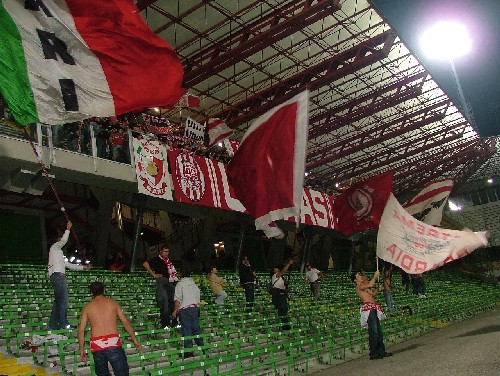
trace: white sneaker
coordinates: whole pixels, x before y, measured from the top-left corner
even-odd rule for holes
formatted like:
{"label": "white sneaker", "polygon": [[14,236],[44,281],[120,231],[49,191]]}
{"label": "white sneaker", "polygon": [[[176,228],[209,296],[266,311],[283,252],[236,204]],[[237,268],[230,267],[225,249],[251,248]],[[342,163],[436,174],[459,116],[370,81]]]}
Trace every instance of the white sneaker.
{"label": "white sneaker", "polygon": [[422,298],[427,298],[425,294],[420,294],[419,297]]}
{"label": "white sneaker", "polygon": [[167,331],[170,331],[171,329],[168,325],[163,328],[163,329]]}

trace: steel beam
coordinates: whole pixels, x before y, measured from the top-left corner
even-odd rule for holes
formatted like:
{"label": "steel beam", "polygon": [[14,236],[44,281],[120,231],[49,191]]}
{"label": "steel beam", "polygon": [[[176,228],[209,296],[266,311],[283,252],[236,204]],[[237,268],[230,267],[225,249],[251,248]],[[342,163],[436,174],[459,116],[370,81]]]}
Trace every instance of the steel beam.
{"label": "steel beam", "polygon": [[[459,134],[446,137],[442,140],[439,140],[432,143],[421,146],[410,151],[406,151],[403,155],[399,154],[392,156],[392,151],[388,151],[382,156],[378,155],[376,160],[374,157],[367,157],[362,161],[356,161],[354,166],[351,162],[351,167],[350,171],[346,171],[346,168],[343,168],[341,173],[332,178],[332,173],[330,173],[328,178],[324,181],[324,185],[328,186],[332,185],[333,179],[341,181],[345,181],[355,177],[362,176],[367,173],[375,171],[386,166],[385,170],[391,170],[391,164],[402,160],[439,146],[446,142],[450,142],[463,137]],[[364,167],[359,166],[367,163],[369,164]],[[402,165],[397,168],[402,169]],[[321,177],[317,178],[321,180]]]}
{"label": "steel beam", "polygon": [[185,71],[184,78],[184,87],[192,87],[238,62],[295,33],[319,20],[332,14],[340,9],[339,0],[303,0],[290,2],[275,10],[269,14],[258,19],[252,23],[219,40],[209,47],[185,59],[183,63]]}
{"label": "steel beam", "polygon": [[278,83],[273,86],[263,90],[251,97],[241,101],[226,109],[210,116],[223,119],[230,127],[234,128],[251,120],[289,99],[303,90],[308,89],[312,91],[329,84],[340,78],[357,71],[386,57],[396,37],[393,31],[389,30],[363,42],[331,58]]}
{"label": "steel beam", "polygon": [[148,7],[155,3],[158,0],[138,0],[137,3],[137,8],[141,11],[145,10]]}
{"label": "steel beam", "polygon": [[390,133],[388,133],[382,137],[374,138],[367,142],[361,142],[351,148],[345,147],[340,151],[320,160],[307,164],[306,169],[310,171],[322,165],[344,157],[350,154],[358,152],[366,148],[371,147],[384,141],[389,140],[394,137],[400,136],[406,133],[420,128],[427,125],[443,119],[445,114],[436,114],[407,126],[401,127]]}
{"label": "steel beam", "polygon": [[[337,115],[346,111],[352,113],[356,111],[354,107],[360,106],[364,103],[369,102],[376,102],[378,98],[383,98],[383,95],[395,90],[399,90],[404,86],[421,79],[423,79],[429,74],[424,71],[414,75],[408,76],[385,87],[374,91],[369,94],[331,109],[311,118],[309,122],[310,126],[324,120],[325,123],[329,123],[335,120],[339,116]],[[359,107],[363,109],[366,107]]]}
{"label": "steel beam", "polygon": [[[366,129],[360,133],[356,133],[349,137],[343,138],[341,141],[327,144],[320,148],[316,148],[307,154],[308,163],[311,164],[319,159],[316,157],[325,158],[326,154],[330,154],[336,150],[349,149],[349,145],[355,145],[362,142],[366,139],[374,139],[375,142],[381,138],[385,138],[386,132],[390,131],[391,127],[398,125],[399,130],[414,118],[423,115],[424,119],[429,113],[442,107],[448,107],[452,102],[448,99],[440,101],[428,107],[421,108],[420,110],[407,114],[399,118],[394,119],[386,123],[382,122],[377,127],[362,127]],[[308,164],[307,169],[313,168]],[[441,114],[445,115],[444,110]]]}

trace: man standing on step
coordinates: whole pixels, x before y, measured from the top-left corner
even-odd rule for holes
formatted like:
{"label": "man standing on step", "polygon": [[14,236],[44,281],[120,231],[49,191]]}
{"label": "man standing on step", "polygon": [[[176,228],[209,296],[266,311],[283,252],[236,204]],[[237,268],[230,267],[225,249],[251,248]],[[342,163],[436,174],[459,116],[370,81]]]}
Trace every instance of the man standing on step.
{"label": "man standing on step", "polygon": [[351,274],[351,279],[356,285],[356,292],[362,301],[362,305],[360,309],[360,313],[361,327],[368,327],[369,336],[370,360],[381,359],[385,357],[392,356],[392,353],[386,352],[384,343],[383,342],[383,335],[380,323],[380,320],[384,320],[385,316],[380,305],[376,302],[374,297],[378,294],[383,286],[378,286],[381,288],[373,289],[373,288],[380,273],[377,269],[371,281],[369,281],[363,271]]}
{"label": "man standing on step", "polygon": [[104,296],[105,288],[101,282],[93,282],[90,286],[90,292],[92,296],[92,300],[83,307],[80,322],[78,329],[78,341],[80,354],[82,361],[87,361],[87,355],[84,349],[84,341],[85,329],[88,323],[90,323],[91,331],[90,345],[95,365],[95,371],[97,376],[106,375],[110,375],[108,368],[108,361],[111,365],[115,376],[129,376],[129,368],[126,355],[121,343],[117,326],[117,317],[122,322],[123,326],[131,338],[138,352],[143,349],[137,340],[133,329],[129,321],[125,316],[119,304],[114,300]]}
{"label": "man standing on step", "polygon": [[242,261],[239,267],[239,271],[240,285],[244,288],[247,311],[250,312],[252,311],[255,299],[256,274],[251,265],[248,256],[244,255]]}
{"label": "man standing on step", "polygon": [[[200,302],[200,290],[193,279],[191,277],[191,271],[187,264],[183,264],[181,272],[182,278],[175,288],[175,307],[172,314],[174,318],[178,317],[181,327],[181,336],[186,337],[203,334],[199,323],[199,318],[200,312],[199,308]],[[186,339],[184,342],[184,346],[185,352],[183,357],[187,358],[195,356],[192,351],[193,343],[193,339]],[[197,346],[203,346],[203,338],[193,338]]]}
{"label": "man standing on step", "polygon": [[58,237],[56,242],[50,247],[48,258],[48,272],[49,278],[54,290],[54,301],[49,323],[49,328],[54,330],[61,329],[69,329],[70,327],[67,317],[68,305],[69,300],[67,283],[65,273],[66,268],[73,270],[88,270],[92,268],[91,264],[85,265],[78,265],[69,263],[64,256],[62,249],[66,244],[68,240],[70,231],[72,227],[72,222],[68,220],[66,229],[63,235]]}
{"label": "man standing on step", "polygon": [[154,257],[149,260],[144,262],[143,265],[150,275],[156,279],[156,297],[157,305],[160,310],[160,315],[161,327],[169,331],[172,325],[173,327],[176,323],[171,320],[171,313],[174,307],[174,299],[175,287],[178,281],[177,272],[169,257],[170,248],[166,245],[161,248],[158,256]]}
{"label": "man standing on step", "polygon": [[305,278],[305,283],[309,282],[311,291],[313,295],[314,300],[318,301],[320,297],[319,295],[320,285],[320,277],[322,282],[324,282],[324,276],[322,272],[315,268],[309,263],[308,263],[304,266],[306,267]]}

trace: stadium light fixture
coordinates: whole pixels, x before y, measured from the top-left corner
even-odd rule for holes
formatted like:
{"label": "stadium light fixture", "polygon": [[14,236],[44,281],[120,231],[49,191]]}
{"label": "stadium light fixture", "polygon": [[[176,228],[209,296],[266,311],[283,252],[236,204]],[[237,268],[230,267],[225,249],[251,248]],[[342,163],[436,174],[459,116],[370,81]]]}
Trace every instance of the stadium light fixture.
{"label": "stadium light fixture", "polygon": [[453,201],[449,200],[448,201],[448,205],[451,211],[458,211],[462,210],[462,207],[454,203]]}
{"label": "stadium light fixture", "polygon": [[420,40],[421,49],[428,57],[434,59],[447,60],[451,66],[451,70],[458,93],[462,108],[465,115],[470,124],[473,124],[473,117],[465,98],[462,87],[460,83],[455,65],[454,60],[469,53],[472,47],[472,41],[464,25],[453,21],[444,21],[435,24],[423,33]]}
{"label": "stadium light fixture", "polygon": [[457,22],[451,21],[444,21],[435,24],[424,32],[420,40],[423,52],[430,58],[445,60],[453,60],[470,52],[472,46],[472,42],[465,26]]}

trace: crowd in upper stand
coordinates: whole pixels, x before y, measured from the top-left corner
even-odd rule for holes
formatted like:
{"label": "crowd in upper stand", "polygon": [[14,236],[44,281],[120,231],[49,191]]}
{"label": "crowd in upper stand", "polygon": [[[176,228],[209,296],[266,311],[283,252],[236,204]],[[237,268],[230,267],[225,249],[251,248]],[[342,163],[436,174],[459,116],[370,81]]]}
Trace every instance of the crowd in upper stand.
{"label": "crowd in upper stand", "polygon": [[[123,163],[131,163],[128,131],[130,130],[133,137],[160,141],[170,149],[179,148],[227,164],[231,159],[225,148],[219,145],[209,148],[202,143],[184,136],[184,125],[170,123],[163,118],[152,116],[146,113],[129,113],[116,117],[102,118],[96,117],[76,122],[51,126],[52,140],[52,145],[57,148],[61,148],[88,155],[92,155],[92,133],[96,142],[96,157]],[[16,124],[6,103],[0,95],[0,122],[9,121],[9,124]]]}

